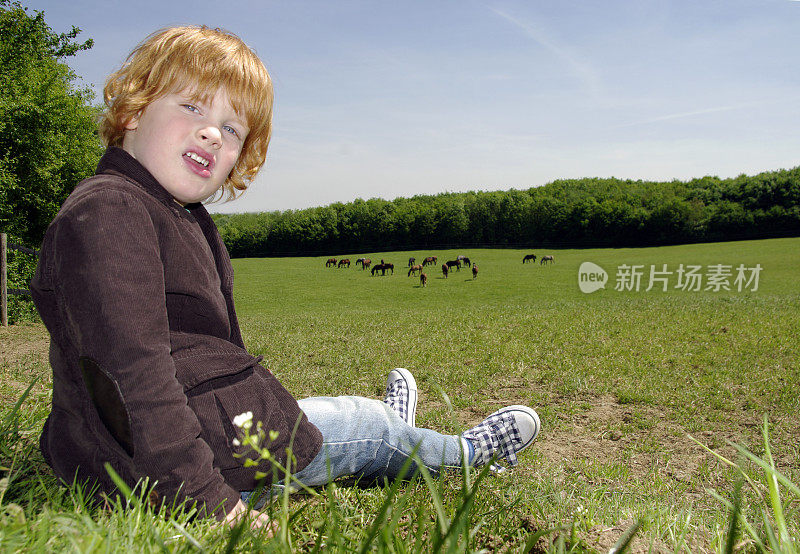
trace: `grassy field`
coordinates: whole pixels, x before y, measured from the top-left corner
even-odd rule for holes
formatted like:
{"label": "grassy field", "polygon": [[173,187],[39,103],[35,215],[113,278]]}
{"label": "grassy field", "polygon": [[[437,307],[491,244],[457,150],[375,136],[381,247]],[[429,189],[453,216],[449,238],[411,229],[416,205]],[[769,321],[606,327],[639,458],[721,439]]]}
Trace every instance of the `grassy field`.
{"label": "grassy field", "polygon": [[[281,540],[265,543],[245,533],[237,549],[346,550],[428,551],[451,541],[455,550],[522,551],[537,532],[555,529],[536,541],[534,550],[607,551],[634,522],[642,524],[632,543],[633,551],[723,551],[726,544],[753,551],[775,521],[761,467],[743,459],[732,442],[773,463],[793,483],[800,481],[800,355],[800,238],[637,249],[565,250],[534,251],[555,256],[553,265],[522,264],[522,256],[533,251],[489,249],[343,254],[353,260],[363,256],[395,263],[395,275],[375,276],[358,268],[325,268],[325,258],[235,259],[237,309],[246,343],[296,396],[352,394],[381,397],[387,372],[398,365],[412,370],[421,389],[417,425],[447,432],[461,432],[501,406],[520,403],[533,406],[542,417],[543,433],[512,473],[482,476],[478,487],[472,488],[473,475],[374,489],[332,488],[317,496],[291,499],[282,514],[298,513]],[[58,491],[34,447],[49,401],[46,333],[39,324],[0,329],[0,357],[3,440],[0,464],[8,480],[0,484],[0,545],[4,549],[54,547],[90,551],[135,543],[140,550],[213,551],[230,540],[226,533],[203,522],[188,522],[176,533],[176,522],[143,513],[144,524],[113,512],[85,512],[73,493]],[[406,274],[408,257],[438,256],[439,263],[465,253],[480,267],[476,280],[467,267],[444,278],[439,267],[427,267],[428,287]],[[728,539],[730,512],[723,499],[734,499],[740,474],[689,437],[741,466],[754,483],[742,489],[742,514],[754,528],[752,535],[740,524],[733,543]],[[606,288],[587,294],[579,290],[579,266],[588,260],[608,272]],[[782,489],[786,533],[800,539],[799,491]],[[699,292],[676,287],[679,267],[699,266],[704,279]],[[618,274],[627,266],[643,266],[639,290],[615,290]],[[709,274],[718,263],[730,267],[729,290],[706,290]],[[739,288],[735,280],[738,267],[761,267],[756,291],[754,281]],[[668,271],[666,292],[659,282],[647,292],[651,270]],[[10,417],[15,400],[38,377],[17,418]],[[764,416],[769,422],[771,453],[762,435]],[[380,526],[371,540],[369,530],[376,518]]]}

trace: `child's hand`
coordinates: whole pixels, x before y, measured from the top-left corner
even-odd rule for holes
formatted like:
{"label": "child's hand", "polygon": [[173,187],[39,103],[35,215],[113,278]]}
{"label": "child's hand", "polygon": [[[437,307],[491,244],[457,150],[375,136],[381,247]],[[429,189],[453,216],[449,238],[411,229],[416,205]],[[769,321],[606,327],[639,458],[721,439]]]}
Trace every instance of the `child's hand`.
{"label": "child's hand", "polygon": [[232,527],[236,526],[244,517],[249,517],[250,521],[250,528],[253,530],[258,530],[270,537],[274,537],[278,530],[277,523],[273,522],[266,514],[255,510],[249,510],[247,505],[240,499],[234,507],[226,516],[225,520],[226,524]]}

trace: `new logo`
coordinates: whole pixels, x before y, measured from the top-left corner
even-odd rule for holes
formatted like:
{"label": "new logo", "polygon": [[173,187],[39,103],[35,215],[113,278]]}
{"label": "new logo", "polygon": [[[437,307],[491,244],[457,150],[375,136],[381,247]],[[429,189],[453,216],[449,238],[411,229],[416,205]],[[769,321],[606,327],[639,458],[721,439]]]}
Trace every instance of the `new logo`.
{"label": "new logo", "polygon": [[609,276],[603,268],[591,262],[584,262],[580,265],[578,278],[580,290],[584,293],[592,293],[599,289],[604,288]]}

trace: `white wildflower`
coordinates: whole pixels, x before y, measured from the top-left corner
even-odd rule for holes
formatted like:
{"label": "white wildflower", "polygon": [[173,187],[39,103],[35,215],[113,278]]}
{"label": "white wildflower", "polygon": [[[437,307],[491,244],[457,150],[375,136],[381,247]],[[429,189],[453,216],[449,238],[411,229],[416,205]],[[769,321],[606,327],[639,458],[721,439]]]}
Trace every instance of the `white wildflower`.
{"label": "white wildflower", "polygon": [[244,413],[238,415],[234,417],[233,422],[234,425],[240,428],[247,429],[251,428],[253,416],[252,410]]}
{"label": "white wildflower", "polygon": [[232,444],[237,447],[241,445],[240,441],[238,439],[234,438],[232,441]]}

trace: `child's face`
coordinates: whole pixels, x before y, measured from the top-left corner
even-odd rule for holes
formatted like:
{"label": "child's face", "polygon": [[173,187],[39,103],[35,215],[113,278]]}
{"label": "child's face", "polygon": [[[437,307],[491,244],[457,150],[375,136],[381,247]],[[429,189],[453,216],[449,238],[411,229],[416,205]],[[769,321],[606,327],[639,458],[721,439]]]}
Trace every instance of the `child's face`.
{"label": "child's face", "polygon": [[215,193],[227,179],[239,156],[249,129],[245,120],[238,116],[231,105],[226,92],[221,88],[208,103],[191,101],[191,90],[168,94],[153,101],[127,125],[122,147],[140,162],[179,203],[184,204],[202,201]]}

